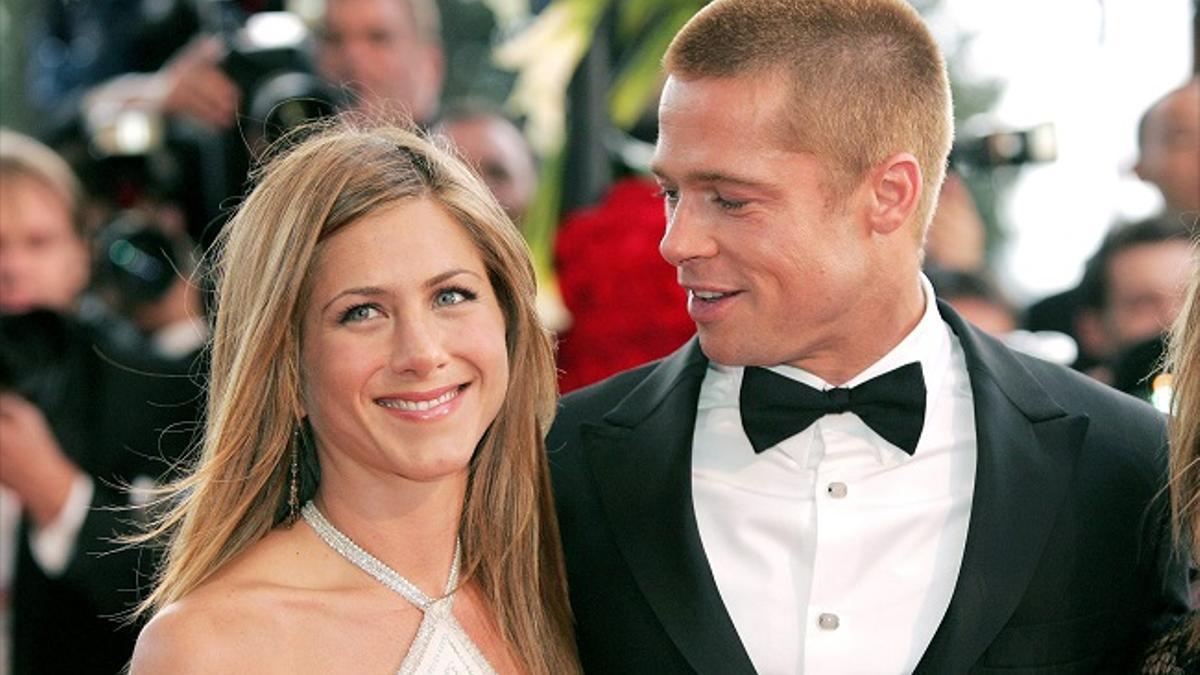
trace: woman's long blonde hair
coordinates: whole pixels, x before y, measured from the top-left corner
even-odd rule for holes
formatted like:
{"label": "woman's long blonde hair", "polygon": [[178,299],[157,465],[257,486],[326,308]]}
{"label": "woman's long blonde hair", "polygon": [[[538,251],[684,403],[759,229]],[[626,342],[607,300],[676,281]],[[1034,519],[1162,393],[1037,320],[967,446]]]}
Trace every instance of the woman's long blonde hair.
{"label": "woman's long blonde hair", "polygon": [[1200,560],[1200,262],[1193,260],[1193,276],[1184,306],[1173,326],[1168,339],[1167,370],[1171,373],[1172,399],[1169,425],[1170,437],[1170,495],[1176,535],[1189,545],[1193,560]]}
{"label": "woman's long blonde hair", "polygon": [[[552,417],[557,393],[551,339],[536,315],[534,274],[524,241],[481,181],[450,153],[419,134],[398,127],[360,126],[344,118],[292,136],[254,176],[258,183],[218,238],[215,268],[217,302],[204,437],[195,471],[170,488],[170,506],[148,537],[170,537],[165,560],[156,586],[141,608],[151,612],[186,595],[287,518],[290,455],[300,427],[300,323],[309,290],[311,265],[324,240],[347,224],[399,200],[422,197],[436,201],[467,230],[479,250],[504,314],[510,374],[505,400],[472,459],[460,530],[464,576],[479,581],[503,637],[532,673],[576,672],[570,610],[543,439]],[[315,491],[316,474],[306,470],[299,489],[301,502]],[[397,264],[403,264],[405,251],[396,251]]]}

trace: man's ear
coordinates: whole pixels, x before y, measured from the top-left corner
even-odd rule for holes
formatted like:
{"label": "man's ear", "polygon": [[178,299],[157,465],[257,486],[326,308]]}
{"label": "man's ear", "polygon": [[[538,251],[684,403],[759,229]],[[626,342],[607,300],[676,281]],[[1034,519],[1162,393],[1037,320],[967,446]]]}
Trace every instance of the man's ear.
{"label": "man's ear", "polygon": [[868,217],[873,230],[880,234],[889,234],[906,224],[917,207],[923,188],[923,179],[919,163],[911,153],[898,153],[889,157],[877,165],[869,174]]}

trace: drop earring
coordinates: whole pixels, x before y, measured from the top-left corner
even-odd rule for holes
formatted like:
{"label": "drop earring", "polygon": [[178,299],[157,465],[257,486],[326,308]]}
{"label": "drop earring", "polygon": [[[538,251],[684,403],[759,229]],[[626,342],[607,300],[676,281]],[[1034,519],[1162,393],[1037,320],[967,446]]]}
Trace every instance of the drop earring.
{"label": "drop earring", "polygon": [[293,441],[291,450],[289,491],[288,502],[289,507],[288,522],[289,526],[295,523],[300,517],[300,508],[298,498],[299,466],[299,449],[301,442],[301,430],[298,424],[293,433]]}

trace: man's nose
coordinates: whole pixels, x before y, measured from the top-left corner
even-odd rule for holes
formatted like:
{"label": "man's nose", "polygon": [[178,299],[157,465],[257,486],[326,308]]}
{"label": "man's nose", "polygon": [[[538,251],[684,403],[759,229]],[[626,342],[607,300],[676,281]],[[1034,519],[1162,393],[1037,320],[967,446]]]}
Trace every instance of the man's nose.
{"label": "man's nose", "polygon": [[659,247],[660,253],[667,262],[678,267],[693,261],[714,256],[717,250],[716,244],[710,235],[701,215],[688,199],[680,198],[675,204],[673,209],[668,208],[666,228]]}

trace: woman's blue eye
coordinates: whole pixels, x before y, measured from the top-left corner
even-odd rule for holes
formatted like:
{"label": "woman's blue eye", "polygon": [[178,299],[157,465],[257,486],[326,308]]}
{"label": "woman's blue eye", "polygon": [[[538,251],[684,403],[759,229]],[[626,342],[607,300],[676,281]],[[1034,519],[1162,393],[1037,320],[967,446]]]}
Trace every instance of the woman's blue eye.
{"label": "woman's blue eye", "polygon": [[476,299],[476,295],[470,291],[460,288],[448,288],[437,292],[434,298],[434,306],[441,307],[457,305],[467,301]]}
{"label": "woman's blue eye", "polygon": [[379,311],[374,305],[368,304],[359,304],[351,307],[342,313],[340,320],[341,323],[349,323],[361,321],[371,318]]}

